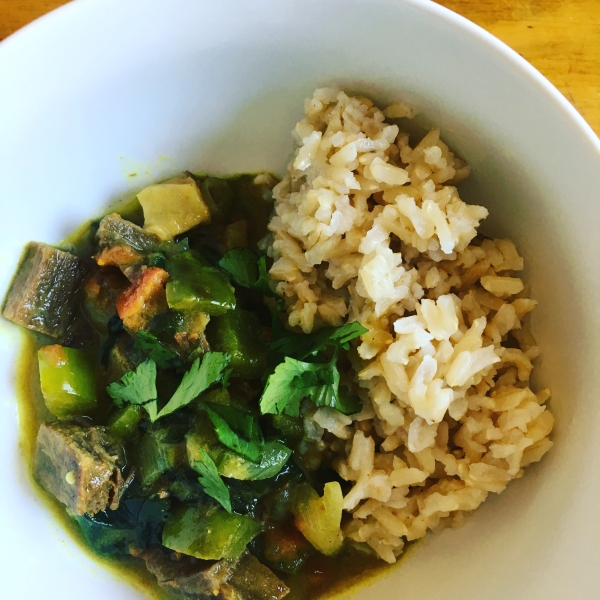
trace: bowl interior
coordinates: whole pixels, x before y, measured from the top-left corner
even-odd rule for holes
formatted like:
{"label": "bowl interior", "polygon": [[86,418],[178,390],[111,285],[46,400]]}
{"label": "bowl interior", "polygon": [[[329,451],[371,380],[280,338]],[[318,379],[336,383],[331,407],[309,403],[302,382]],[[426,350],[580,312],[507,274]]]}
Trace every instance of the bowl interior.
{"label": "bowl interior", "polygon": [[[347,597],[434,598],[461,600],[469,596],[488,599],[512,598],[595,598],[600,580],[596,559],[600,550],[599,483],[597,391],[600,381],[596,357],[600,352],[599,226],[600,146],[592,133],[556,90],[506,47],[461,18],[428,1],[360,0],[231,0],[192,2],[184,0],[89,0],[74,3],[25,29],[0,46],[0,199],[4,213],[4,230],[0,242],[0,292],[4,293],[24,242],[33,239],[53,243],[109,204],[153,181],[185,169],[223,173],[269,169],[282,174],[291,150],[290,130],[302,114],[302,101],[318,86],[335,85],[371,96],[382,104],[402,97],[420,107],[419,127],[439,126],[444,140],[473,166],[472,177],[459,188],[465,200],[485,205],[491,213],[483,228],[489,234],[511,237],[525,258],[532,297],[540,301],[531,323],[542,351],[535,382],[553,389],[552,409],[556,417],[555,448],[499,497],[492,495],[461,530],[427,536],[399,566],[374,582],[371,588],[349,592]],[[65,581],[85,591],[86,599],[142,597],[83,555],[54,522],[31,489],[19,457],[14,379],[19,333],[10,324],[0,322],[0,472],[5,486],[0,501],[2,529],[12,551],[2,563],[13,574],[1,584],[10,597],[62,598]]]}

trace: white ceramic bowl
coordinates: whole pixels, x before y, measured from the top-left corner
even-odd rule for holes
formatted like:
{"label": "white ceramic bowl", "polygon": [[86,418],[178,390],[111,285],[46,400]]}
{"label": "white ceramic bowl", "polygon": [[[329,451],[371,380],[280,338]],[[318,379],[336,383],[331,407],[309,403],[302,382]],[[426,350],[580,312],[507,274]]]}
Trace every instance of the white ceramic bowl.
{"label": "white ceramic bowl", "polygon": [[[598,393],[600,383],[600,145],[596,136],[556,89],[514,52],[473,24],[431,2],[419,0],[86,0],[74,2],[22,30],[0,45],[0,199],[3,217],[0,241],[0,290],[3,294],[24,242],[32,239],[56,243],[77,224],[99,213],[109,201],[151,181],[186,168],[222,173],[266,169],[283,172],[290,149],[290,130],[302,111],[302,101],[317,85],[336,84],[372,95],[382,103],[401,97],[422,107],[422,121],[440,125],[444,139],[473,165],[473,175],[462,187],[463,198],[489,207],[488,231],[512,237],[525,257],[532,293],[539,301],[532,326],[542,351],[536,378],[553,390],[552,408],[556,417],[555,448],[500,496],[493,495],[459,530],[428,536],[398,568],[351,596],[363,598],[519,600],[597,599],[600,595],[600,466]],[[0,340],[0,533],[0,596],[8,600],[70,597],[97,600],[144,597],[85,557],[52,519],[32,490],[19,458],[14,373],[19,335],[15,328],[2,321]]]}

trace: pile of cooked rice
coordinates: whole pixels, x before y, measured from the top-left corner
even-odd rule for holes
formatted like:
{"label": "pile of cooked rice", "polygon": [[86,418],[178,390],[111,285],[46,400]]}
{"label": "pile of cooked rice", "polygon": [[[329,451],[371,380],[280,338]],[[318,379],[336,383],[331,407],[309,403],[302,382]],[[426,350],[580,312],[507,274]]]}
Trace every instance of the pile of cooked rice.
{"label": "pile of cooked rice", "polygon": [[525,466],[540,460],[553,444],[548,438],[555,420],[545,405],[551,393],[547,388],[535,393],[528,387],[533,362],[540,351],[522,321],[537,303],[524,295],[524,284],[515,272],[523,270],[523,261],[511,240],[476,237],[478,224],[489,214],[486,208],[463,203],[454,185],[469,175],[469,167],[441,141],[439,129],[432,129],[414,148],[409,145],[409,135],[388,120],[415,116],[412,106],[397,102],[381,112],[369,99],[349,96],[336,89],[319,89],[305,103],[306,117],[295,126],[296,152],[285,177],[274,190],[276,211],[269,225],[268,252],[275,260],[270,273],[286,302],[290,326],[309,332],[322,326],[357,320],[369,329],[351,355],[355,385],[363,403],[362,412],[349,418],[330,408],[304,408],[306,431],[335,454],[333,465],[343,479],[354,483],[343,504],[352,517],[344,528],[345,537],[368,544],[383,560],[393,563],[407,542],[424,536],[428,529],[460,525],[464,512],[474,510],[492,492],[500,493],[512,479],[521,477]]}

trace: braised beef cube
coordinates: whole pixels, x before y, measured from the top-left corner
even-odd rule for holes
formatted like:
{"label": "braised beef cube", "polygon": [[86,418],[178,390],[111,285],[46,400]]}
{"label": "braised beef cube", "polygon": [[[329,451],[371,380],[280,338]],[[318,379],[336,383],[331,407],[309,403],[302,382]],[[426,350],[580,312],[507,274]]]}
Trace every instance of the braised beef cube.
{"label": "braised beef cube", "polygon": [[116,339],[116,341],[108,353],[108,358],[106,376],[107,383],[111,383],[119,379],[126,373],[136,368],[142,362],[143,357],[139,350],[135,347],[133,338],[124,332]]}
{"label": "braised beef cube", "polygon": [[237,592],[239,600],[279,600],[287,595],[290,590],[269,568],[264,565],[255,557],[246,551],[240,558],[231,576],[227,583]]}
{"label": "braised beef cube", "polygon": [[226,596],[221,591],[224,586],[227,590],[226,580],[230,577],[237,560],[224,560],[216,562],[200,560],[182,555],[176,556],[167,554],[157,546],[141,552],[132,551],[133,555],[143,558],[150,573],[155,576],[159,585],[168,590],[169,596],[175,599],[196,600],[233,600],[238,597],[230,595]]}
{"label": "braised beef cube", "polygon": [[112,439],[101,426],[85,428],[73,423],[43,423],[37,435],[35,461],[35,476],[44,487],[76,515],[94,514],[107,508],[116,509],[125,485],[120,470],[124,465],[124,457],[122,447]]}
{"label": "braised beef cube", "polygon": [[143,254],[155,252],[159,249],[160,241],[157,236],[149,233],[133,223],[124,219],[115,212],[103,218],[100,223],[96,236],[98,246],[102,249],[124,246]]}
{"label": "braised beef cube", "polygon": [[169,597],[182,600],[279,600],[289,594],[289,589],[266,567],[246,551],[238,559],[226,559],[216,562],[199,560],[183,555],[168,555],[157,547],[140,552],[133,552],[134,556],[139,556],[145,560],[148,571],[156,577],[159,585],[169,590]]}
{"label": "braised beef cube", "polygon": [[23,256],[4,302],[3,313],[4,317],[22,326],[59,339],[64,336],[73,319],[75,304],[75,297],[87,269],[85,263],[70,253],[62,251],[45,244],[31,242],[26,246]]}

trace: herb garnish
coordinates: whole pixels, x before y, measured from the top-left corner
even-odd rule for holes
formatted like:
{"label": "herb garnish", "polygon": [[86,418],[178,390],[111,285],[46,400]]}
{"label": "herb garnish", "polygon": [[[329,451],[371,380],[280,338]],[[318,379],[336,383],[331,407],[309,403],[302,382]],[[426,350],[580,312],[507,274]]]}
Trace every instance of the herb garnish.
{"label": "herb garnish", "polygon": [[217,437],[224,445],[254,462],[259,462],[262,456],[264,442],[257,418],[234,407],[212,404],[206,406],[207,413],[214,426]]}
{"label": "herb garnish", "polygon": [[197,448],[197,452],[200,456],[200,460],[194,460],[191,466],[200,474],[199,481],[203,487],[206,494],[219,502],[228,513],[232,513],[230,494],[229,490],[221,478],[218,471],[216,464],[206,451],[201,448]]}
{"label": "herb garnish", "polygon": [[169,401],[159,413],[157,403],[156,378],[156,361],[149,359],[142,363],[134,370],[127,373],[119,380],[107,386],[107,393],[115,400],[115,404],[120,407],[125,402],[142,405],[147,411],[152,422],[174,412],[190,403],[204,391],[222,379],[224,372],[230,361],[229,355],[218,352],[209,352],[204,355],[202,362],[197,358],[188,372],[185,373],[179,386]]}

